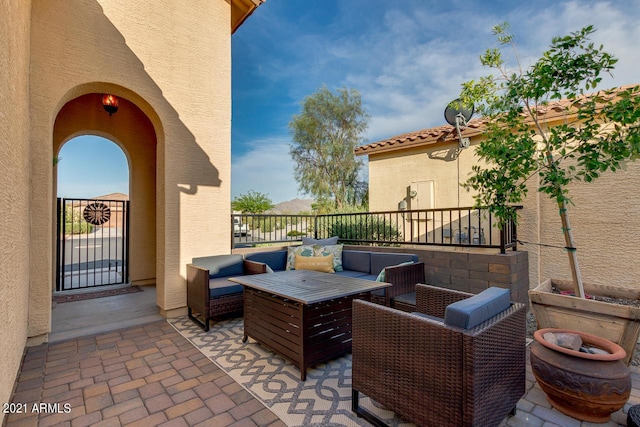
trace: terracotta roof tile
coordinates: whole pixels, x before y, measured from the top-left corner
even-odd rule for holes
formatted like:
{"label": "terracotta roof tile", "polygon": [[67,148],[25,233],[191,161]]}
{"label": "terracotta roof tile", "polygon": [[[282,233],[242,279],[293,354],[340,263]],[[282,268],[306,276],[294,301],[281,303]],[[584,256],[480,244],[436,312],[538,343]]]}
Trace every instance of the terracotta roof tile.
{"label": "terracotta roof tile", "polygon": [[[355,148],[355,155],[366,155],[372,152],[388,151],[432,144],[457,140],[457,134],[454,127],[450,125],[442,125],[442,126],[411,132],[395,136],[388,139],[357,147]],[[470,121],[466,127],[461,132],[463,137],[469,137],[481,134],[485,120],[483,119],[475,119]]]}
{"label": "terracotta roof tile", "polygon": [[[457,141],[458,137],[454,126],[448,125],[444,125],[436,127],[415,131],[391,137],[387,139],[356,147],[354,151],[355,155],[368,155],[374,153],[393,151],[434,144],[439,143]],[[552,120],[559,117],[564,114],[571,105],[572,101],[568,99],[563,99],[538,108],[541,115],[546,116],[544,120]],[[487,121],[484,117],[476,119],[472,119],[468,124],[461,132],[462,136],[470,138],[481,134]],[[585,95],[584,99],[594,95],[599,95],[604,96],[608,99],[615,97],[618,92],[635,86],[637,85],[631,85],[613,89],[608,95],[605,91],[600,91],[593,94]]]}

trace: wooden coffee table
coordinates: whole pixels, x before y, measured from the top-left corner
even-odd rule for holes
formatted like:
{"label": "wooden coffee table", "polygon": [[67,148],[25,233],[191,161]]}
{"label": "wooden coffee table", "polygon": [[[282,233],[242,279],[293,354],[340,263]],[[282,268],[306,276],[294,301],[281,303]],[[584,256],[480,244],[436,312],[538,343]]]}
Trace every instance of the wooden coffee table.
{"label": "wooden coffee table", "polygon": [[244,342],[250,337],[287,359],[300,369],[302,381],[306,380],[306,372],[307,368],[335,358],[351,351],[352,299],[369,299],[371,291],[391,286],[392,284],[304,270],[292,270],[280,272],[236,277],[228,279],[244,286]]}

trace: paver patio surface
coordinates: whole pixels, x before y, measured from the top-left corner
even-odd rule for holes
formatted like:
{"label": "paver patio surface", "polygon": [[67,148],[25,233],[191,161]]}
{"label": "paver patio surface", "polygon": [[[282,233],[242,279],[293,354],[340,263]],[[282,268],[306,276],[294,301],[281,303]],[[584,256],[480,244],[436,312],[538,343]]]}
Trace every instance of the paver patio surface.
{"label": "paver patio surface", "polygon": [[[24,413],[7,415],[6,427],[27,426],[190,426],[264,426],[280,427],[284,425],[275,415],[203,355],[165,321],[155,322],[89,337],[84,337],[53,344],[45,344],[27,349],[12,401],[17,404],[27,402]],[[50,404],[40,408],[43,412],[33,412],[33,402]]]}
{"label": "paver patio surface", "polygon": [[[86,328],[92,335],[67,338],[65,330],[57,333],[61,341],[27,348],[12,398],[14,413],[5,416],[4,426],[8,427],[29,426],[259,426],[285,427],[284,423],[196,348],[165,321],[140,313],[137,318],[139,323],[112,331],[96,332]],[[613,414],[612,420],[606,424],[581,423],[552,409],[534,378],[527,361],[527,394],[519,402],[516,416],[506,419],[502,425],[512,427],[588,427],[599,426],[610,427],[626,425],[626,412],[630,406],[640,404],[640,368],[631,365],[633,387],[630,399],[623,411]],[[96,301],[96,306],[107,306],[104,298]],[[112,313],[113,318],[122,321],[123,316]],[[149,298],[138,293],[135,298]],[[64,303],[64,310],[74,306]]]}

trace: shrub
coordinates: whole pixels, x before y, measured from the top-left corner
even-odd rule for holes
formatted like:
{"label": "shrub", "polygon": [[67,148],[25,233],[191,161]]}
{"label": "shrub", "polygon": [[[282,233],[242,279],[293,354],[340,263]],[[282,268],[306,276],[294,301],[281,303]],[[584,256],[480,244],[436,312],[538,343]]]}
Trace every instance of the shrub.
{"label": "shrub", "polygon": [[348,244],[364,244],[368,245],[375,242],[380,242],[378,246],[389,246],[396,242],[402,241],[402,234],[398,229],[397,225],[388,219],[371,215],[360,215],[356,216],[347,216],[339,217],[334,221],[326,225],[327,236],[338,236],[343,243]]}

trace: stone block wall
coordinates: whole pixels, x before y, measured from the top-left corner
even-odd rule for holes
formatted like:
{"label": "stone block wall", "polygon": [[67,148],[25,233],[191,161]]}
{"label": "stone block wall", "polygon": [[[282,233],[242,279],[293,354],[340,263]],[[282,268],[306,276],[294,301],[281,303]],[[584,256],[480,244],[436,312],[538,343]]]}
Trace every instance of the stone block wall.
{"label": "stone block wall", "polygon": [[[465,250],[450,250],[422,248],[408,248],[366,247],[370,251],[415,253],[425,265],[425,278],[428,284],[476,294],[492,286],[509,289],[512,301],[520,302],[528,306],[529,274],[528,256],[527,252],[515,251],[509,251],[505,254],[501,254],[496,250],[480,250],[476,253]],[[345,249],[363,250],[361,246],[345,246]]]}
{"label": "stone block wall", "polygon": [[[344,249],[384,252],[413,253],[418,255],[420,261],[425,262],[425,277],[427,284],[476,294],[492,286],[509,289],[512,301],[520,302],[528,306],[529,274],[528,253],[519,251],[509,251],[505,254],[501,254],[495,249],[472,252],[466,250],[445,250],[438,248],[378,247],[345,245]],[[280,249],[285,249],[286,247],[234,249],[233,253],[246,253]]]}

